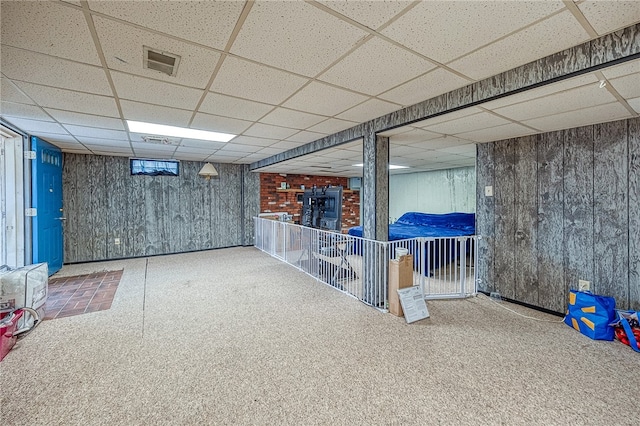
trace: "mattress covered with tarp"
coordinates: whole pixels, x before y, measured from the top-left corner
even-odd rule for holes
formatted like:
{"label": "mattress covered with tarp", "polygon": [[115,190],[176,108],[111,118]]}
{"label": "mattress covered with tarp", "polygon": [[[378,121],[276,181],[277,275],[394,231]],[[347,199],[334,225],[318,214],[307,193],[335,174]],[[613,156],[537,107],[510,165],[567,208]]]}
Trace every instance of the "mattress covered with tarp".
{"label": "mattress covered with tarp", "polygon": [[[400,217],[395,223],[389,225],[389,241],[400,240],[421,237],[450,237],[475,235],[475,214],[454,212],[454,213],[437,214],[414,212],[407,212]],[[362,226],[357,226],[349,229],[348,234],[354,236],[363,237],[363,230]]]}

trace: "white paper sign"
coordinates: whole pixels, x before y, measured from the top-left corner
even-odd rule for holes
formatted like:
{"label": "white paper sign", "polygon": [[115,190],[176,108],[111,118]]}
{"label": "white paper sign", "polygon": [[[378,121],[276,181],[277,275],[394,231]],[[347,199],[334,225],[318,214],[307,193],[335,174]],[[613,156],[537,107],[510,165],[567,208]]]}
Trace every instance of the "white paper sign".
{"label": "white paper sign", "polygon": [[429,313],[424,299],[418,285],[397,290],[407,324],[429,317]]}

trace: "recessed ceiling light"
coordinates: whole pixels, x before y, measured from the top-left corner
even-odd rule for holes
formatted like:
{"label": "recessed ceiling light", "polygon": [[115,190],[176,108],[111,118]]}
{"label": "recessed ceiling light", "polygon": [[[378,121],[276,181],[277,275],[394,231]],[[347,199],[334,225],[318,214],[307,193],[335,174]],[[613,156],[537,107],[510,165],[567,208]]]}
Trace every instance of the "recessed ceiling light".
{"label": "recessed ceiling light", "polygon": [[127,124],[130,132],[174,137],[221,142],[227,142],[236,137],[236,135],[224,133],[207,131],[164,125],[143,122],[127,120]]}
{"label": "recessed ceiling light", "polygon": [[[389,167],[390,170],[397,169],[405,169],[410,167],[406,166],[394,165],[390,164]],[[353,167],[363,167],[363,164],[361,163],[359,164],[354,164]]]}

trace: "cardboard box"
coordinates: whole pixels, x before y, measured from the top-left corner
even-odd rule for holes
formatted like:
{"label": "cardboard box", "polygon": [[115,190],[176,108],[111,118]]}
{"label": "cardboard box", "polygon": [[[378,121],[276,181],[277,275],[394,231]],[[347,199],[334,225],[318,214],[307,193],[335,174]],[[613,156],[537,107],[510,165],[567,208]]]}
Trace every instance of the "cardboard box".
{"label": "cardboard box", "polygon": [[397,292],[398,288],[399,289],[413,286],[413,256],[409,254],[409,255],[402,256],[397,260],[391,260],[389,263],[389,289],[388,293],[389,307],[389,312],[394,315],[402,317],[404,315]]}

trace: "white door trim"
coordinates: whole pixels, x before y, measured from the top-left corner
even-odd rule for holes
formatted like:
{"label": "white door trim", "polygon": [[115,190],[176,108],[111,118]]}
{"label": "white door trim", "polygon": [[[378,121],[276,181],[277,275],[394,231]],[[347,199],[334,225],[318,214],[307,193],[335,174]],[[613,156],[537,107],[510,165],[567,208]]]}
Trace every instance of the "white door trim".
{"label": "white door trim", "polygon": [[2,141],[0,147],[2,151],[0,158],[0,168],[2,172],[0,176],[0,235],[3,241],[2,247],[0,247],[0,265],[7,265],[13,267],[25,266],[25,219],[24,214],[25,210],[24,195],[24,146],[23,137],[0,125],[0,137]]}

